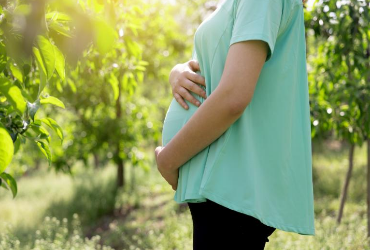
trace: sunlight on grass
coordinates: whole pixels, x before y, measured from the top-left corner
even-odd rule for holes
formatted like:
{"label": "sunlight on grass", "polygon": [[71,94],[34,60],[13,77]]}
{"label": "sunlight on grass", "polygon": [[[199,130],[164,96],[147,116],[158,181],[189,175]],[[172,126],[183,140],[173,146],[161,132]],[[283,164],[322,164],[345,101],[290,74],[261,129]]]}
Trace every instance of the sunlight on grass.
{"label": "sunlight on grass", "polygon": [[114,172],[112,168],[107,168],[103,170],[90,170],[77,168],[76,176],[73,180],[70,176],[63,174],[56,174],[53,172],[39,171],[34,176],[20,179],[18,184],[19,188],[22,192],[13,200],[9,193],[2,192],[0,212],[0,230],[3,231],[7,226],[11,226],[13,229],[12,233],[23,243],[33,240],[31,234],[37,230],[37,228],[46,216],[71,219],[75,213],[79,214],[85,228],[89,223],[93,223],[103,214],[113,209],[115,204],[115,195],[113,191],[115,187],[115,183],[111,181],[112,175]]}
{"label": "sunlight on grass", "polygon": [[[112,178],[116,170],[113,166],[102,171],[79,169],[74,180],[67,176],[43,172],[20,180],[19,185],[23,192],[13,201],[8,193],[1,195],[0,219],[3,223],[0,239],[0,249],[34,249],[24,247],[28,245],[42,249],[63,249],[56,247],[65,244],[80,247],[74,249],[104,249],[101,245],[109,246],[113,249],[134,250],[141,249],[169,250],[167,249],[191,250],[193,229],[191,215],[187,205],[179,205],[173,200],[174,190],[163,180],[153,163],[149,172],[127,164],[125,172],[127,179],[126,186],[115,194],[111,191],[116,182]],[[265,249],[270,250],[316,250],[321,249],[332,250],[369,250],[369,239],[367,239],[365,186],[360,183],[365,183],[366,146],[355,149],[355,167],[341,224],[337,224],[336,219],[339,207],[339,197],[348,165],[347,158],[348,146],[343,146],[335,149],[321,143],[315,143],[313,162],[314,168],[315,216],[316,236],[305,236],[278,230],[271,235]],[[73,225],[74,216],[78,216],[80,225]],[[46,228],[54,234],[50,235],[44,234]],[[5,222],[9,224],[7,233],[3,233],[6,229]],[[82,240],[88,235],[89,239]],[[135,186],[131,185],[134,180]]]}

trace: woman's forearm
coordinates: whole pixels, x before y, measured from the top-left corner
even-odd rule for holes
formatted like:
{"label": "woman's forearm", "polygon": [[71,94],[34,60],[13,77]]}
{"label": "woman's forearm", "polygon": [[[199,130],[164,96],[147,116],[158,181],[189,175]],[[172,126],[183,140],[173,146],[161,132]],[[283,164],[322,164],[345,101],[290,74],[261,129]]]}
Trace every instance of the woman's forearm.
{"label": "woman's forearm", "polygon": [[234,44],[230,47],[227,58],[222,77],[218,86],[196,111],[182,128],[172,139],[160,153],[157,161],[161,166],[165,166],[170,170],[175,170],[180,167],[190,159],[222,135],[242,114],[251,101],[261,71],[267,55],[267,43],[259,40],[252,40]]}
{"label": "woman's forearm", "polygon": [[161,152],[160,158],[166,163],[162,164],[172,170],[177,169],[202,150],[209,145],[223,134],[241,115],[240,109],[235,109],[230,101],[230,91],[220,86],[207,98],[185,125],[172,139]]}

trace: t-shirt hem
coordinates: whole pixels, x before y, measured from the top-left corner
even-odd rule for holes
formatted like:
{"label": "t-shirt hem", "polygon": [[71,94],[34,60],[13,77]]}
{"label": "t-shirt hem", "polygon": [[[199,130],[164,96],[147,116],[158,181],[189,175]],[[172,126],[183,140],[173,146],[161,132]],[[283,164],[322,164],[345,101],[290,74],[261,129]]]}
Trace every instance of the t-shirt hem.
{"label": "t-shirt hem", "polygon": [[296,227],[285,225],[286,224],[277,223],[273,221],[264,219],[263,217],[254,211],[249,209],[243,208],[238,207],[232,204],[231,203],[231,202],[224,198],[218,195],[201,188],[199,194],[200,194],[208,199],[209,199],[222,205],[234,210],[254,217],[258,219],[264,224],[284,231],[297,233],[301,235],[315,236],[315,229],[310,227]]}
{"label": "t-shirt hem", "polygon": [[185,194],[175,193],[174,197],[174,201],[179,204],[191,202],[192,203],[205,202],[206,200],[206,198],[200,195],[198,194],[200,193],[187,193]]}

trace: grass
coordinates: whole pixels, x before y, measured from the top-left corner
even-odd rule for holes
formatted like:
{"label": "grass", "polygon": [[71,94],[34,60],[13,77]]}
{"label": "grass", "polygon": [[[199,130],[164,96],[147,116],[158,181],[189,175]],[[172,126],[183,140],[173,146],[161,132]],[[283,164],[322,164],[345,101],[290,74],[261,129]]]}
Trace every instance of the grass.
{"label": "grass", "polygon": [[40,225],[46,217],[71,220],[75,214],[79,215],[79,219],[82,224],[82,231],[95,223],[100,217],[114,210],[117,194],[116,196],[114,177],[114,169],[110,168],[96,171],[79,168],[78,167],[74,178],[61,174],[57,174],[51,171],[41,170],[34,174],[26,178],[21,178],[18,182],[18,196],[13,200],[9,192],[1,191],[0,196],[1,205],[0,210],[0,230],[4,231],[10,224],[13,236],[19,239],[21,245],[29,243],[34,240],[34,234],[38,229]]}
{"label": "grass", "polygon": [[[88,170],[77,167],[75,179],[45,171],[39,171],[33,175],[19,180],[19,196],[13,201],[9,193],[0,192],[0,228],[0,249],[12,249],[10,248],[1,248],[3,243],[17,245],[18,249],[100,249],[104,246],[125,250],[143,250],[147,249],[164,250],[192,250],[192,220],[187,206],[180,206],[173,201],[174,191],[164,181],[153,164],[150,172],[127,165],[126,173],[127,179],[126,187],[118,192],[114,192],[115,178],[115,168],[110,166],[100,170]],[[366,147],[356,148],[353,174],[341,224],[336,224],[336,218],[339,207],[339,198],[348,166],[348,146],[338,147],[333,144],[316,143],[313,156],[316,227],[316,236],[305,236],[278,230],[271,235],[265,249],[270,250],[283,249],[298,250],[346,250],[369,249],[370,242],[367,238],[366,199]],[[135,169],[135,187],[132,191],[130,186],[133,169]],[[60,236],[46,235],[48,231],[59,232]],[[5,234],[5,223],[13,225]],[[42,248],[40,244],[47,246]]]}

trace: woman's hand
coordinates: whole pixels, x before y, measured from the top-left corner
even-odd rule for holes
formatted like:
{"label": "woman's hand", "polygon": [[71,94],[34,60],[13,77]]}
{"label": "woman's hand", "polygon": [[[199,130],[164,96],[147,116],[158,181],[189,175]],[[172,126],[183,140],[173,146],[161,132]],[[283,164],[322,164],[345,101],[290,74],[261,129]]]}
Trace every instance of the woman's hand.
{"label": "woman's hand", "polygon": [[163,158],[162,160],[159,153],[165,148],[160,146],[155,149],[155,153],[157,165],[157,167],[162,176],[172,187],[172,189],[176,191],[178,183],[179,173],[179,168],[176,168],[176,170],[170,170],[168,166],[167,167],[165,163]]}
{"label": "woman's hand", "polygon": [[172,69],[169,77],[169,81],[171,85],[172,89],[172,93],[177,102],[186,109],[188,109],[188,106],[184,100],[185,99],[196,106],[200,106],[200,102],[192,95],[189,92],[189,90],[199,95],[206,99],[207,97],[205,92],[198,84],[205,86],[205,81],[204,77],[196,73],[195,72],[200,70],[198,61],[192,60],[182,64],[178,64]]}

